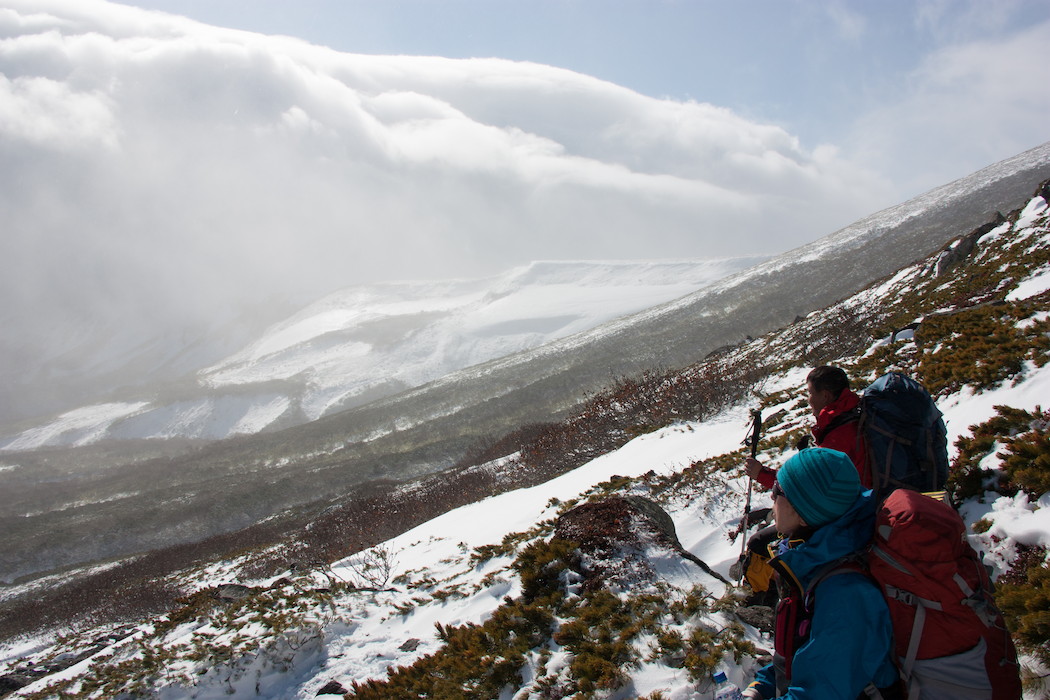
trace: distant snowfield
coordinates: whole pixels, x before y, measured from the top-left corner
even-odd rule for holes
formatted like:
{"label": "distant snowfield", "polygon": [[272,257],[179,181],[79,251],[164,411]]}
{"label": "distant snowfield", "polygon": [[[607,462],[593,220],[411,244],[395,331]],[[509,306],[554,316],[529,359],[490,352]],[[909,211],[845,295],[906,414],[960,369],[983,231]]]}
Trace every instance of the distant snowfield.
{"label": "distant snowfield", "polygon": [[[759,258],[712,261],[622,262],[538,262],[491,279],[396,283],[346,290],[317,302],[288,321],[271,328],[265,337],[231,358],[201,372],[203,382],[218,387],[302,376],[314,394],[332,387],[344,387],[343,397],[386,380],[415,386],[458,369],[555,340],[690,293],[760,260]],[[318,417],[335,402],[330,398],[307,413],[311,419]]]}
{"label": "distant snowfield", "polygon": [[3,449],[12,450],[27,450],[53,444],[83,445],[98,440],[103,436],[110,425],[121,419],[141,412],[144,407],[148,406],[148,402],[134,402],[130,403],[108,403],[85,407],[66,412],[49,424],[27,430],[3,445]]}
{"label": "distant snowfield", "polygon": [[523,350],[527,350],[686,295],[759,262],[762,257],[715,260],[631,261],[540,261],[492,278],[382,284],[351,288],[326,297],[268,330],[262,337],[226,359],[198,373],[198,396],[169,401],[158,399],[87,406],[66,412],[39,426],[0,438],[0,450],[30,450],[50,446],[80,446],[107,439],[162,439],[179,437],[212,440],[261,431],[283,419],[299,423],[434,380],[454,371]]}

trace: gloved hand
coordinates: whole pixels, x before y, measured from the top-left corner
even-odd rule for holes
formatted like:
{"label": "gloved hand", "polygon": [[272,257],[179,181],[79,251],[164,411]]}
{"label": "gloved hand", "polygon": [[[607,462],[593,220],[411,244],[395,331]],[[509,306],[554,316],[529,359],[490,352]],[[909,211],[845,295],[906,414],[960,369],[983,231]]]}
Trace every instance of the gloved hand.
{"label": "gloved hand", "polygon": [[742,691],[741,695],[744,700],[763,700],[763,697],[759,691],[756,687],[749,687]]}
{"label": "gloved hand", "polygon": [[763,524],[771,513],[772,509],[767,507],[753,509],[747,516],[748,520],[747,525],[750,527]]}

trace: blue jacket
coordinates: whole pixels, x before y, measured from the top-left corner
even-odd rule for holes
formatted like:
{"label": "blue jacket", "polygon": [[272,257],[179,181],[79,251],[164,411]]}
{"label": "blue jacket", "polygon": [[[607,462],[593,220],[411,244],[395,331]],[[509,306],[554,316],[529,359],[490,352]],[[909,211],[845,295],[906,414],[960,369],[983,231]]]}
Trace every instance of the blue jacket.
{"label": "blue jacket", "polygon": [[[893,662],[893,634],[890,614],[881,592],[865,574],[858,571],[829,576],[817,584],[813,598],[813,614],[808,637],[793,653],[786,692],[778,697],[775,664],[770,664],[758,672],[752,687],[757,687],[764,698],[780,697],[795,700],[854,700],[870,683],[881,688],[893,685],[899,676]],[[808,540],[792,545],[770,561],[783,584],[799,598],[825,565],[867,546],[873,533],[876,502],[870,490],[860,495],[848,511],[837,520],[817,529]],[[778,619],[783,611],[778,606]]]}

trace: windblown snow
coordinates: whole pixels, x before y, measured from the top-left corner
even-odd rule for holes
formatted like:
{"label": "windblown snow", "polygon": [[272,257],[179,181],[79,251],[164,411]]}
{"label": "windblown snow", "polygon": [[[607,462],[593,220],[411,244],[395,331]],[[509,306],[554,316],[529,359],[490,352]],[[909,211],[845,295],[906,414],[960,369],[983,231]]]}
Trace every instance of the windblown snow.
{"label": "windblown snow", "polygon": [[66,412],[37,426],[0,437],[1,450],[29,450],[47,446],[80,446],[107,439],[217,439],[262,431],[272,426],[303,422],[424,384],[454,371],[579,333],[617,318],[687,295],[763,260],[759,257],[715,260],[636,261],[540,261],[492,278],[390,283],[349,288],[320,300],[266,331],[262,337],[222,361],[199,372],[185,398],[100,403]]}

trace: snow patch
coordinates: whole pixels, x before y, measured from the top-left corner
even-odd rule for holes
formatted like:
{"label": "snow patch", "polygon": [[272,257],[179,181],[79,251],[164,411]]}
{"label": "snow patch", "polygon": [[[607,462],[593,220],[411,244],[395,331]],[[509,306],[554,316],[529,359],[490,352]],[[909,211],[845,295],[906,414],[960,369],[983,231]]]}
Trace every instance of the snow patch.
{"label": "snow patch", "polygon": [[1022,301],[1043,293],[1050,289],[1050,266],[1043,266],[1027,278],[1019,283],[1015,289],[1007,295],[1006,301]]}
{"label": "snow patch", "polygon": [[1040,195],[1030,200],[1019,216],[1014,228],[1018,231],[1035,225],[1037,221],[1047,213],[1048,207],[1048,203]]}
{"label": "snow patch", "polygon": [[0,449],[9,450],[30,450],[54,444],[84,445],[99,439],[114,422],[141,412],[149,402],[133,402],[131,403],[106,403],[75,409],[61,415],[53,421],[39,427],[29,429],[0,445]]}

